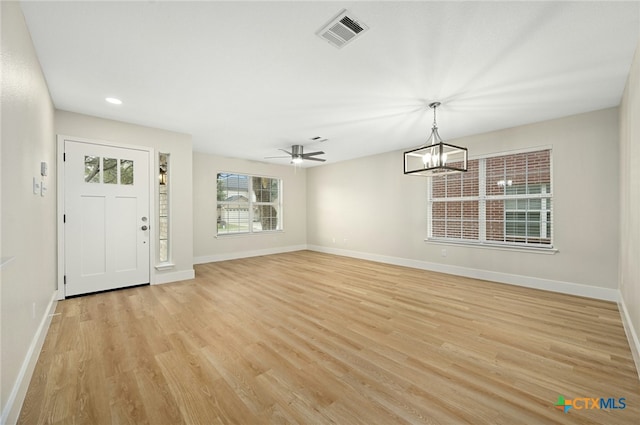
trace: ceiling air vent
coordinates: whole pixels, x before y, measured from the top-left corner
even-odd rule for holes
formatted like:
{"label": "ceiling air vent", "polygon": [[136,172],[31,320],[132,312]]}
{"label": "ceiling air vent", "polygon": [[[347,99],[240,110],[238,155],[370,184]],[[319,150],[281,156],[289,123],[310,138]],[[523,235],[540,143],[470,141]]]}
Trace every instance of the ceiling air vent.
{"label": "ceiling air vent", "polygon": [[367,30],[369,28],[352,15],[352,13],[345,9],[343,9],[337,16],[315,33],[339,49],[355,39]]}

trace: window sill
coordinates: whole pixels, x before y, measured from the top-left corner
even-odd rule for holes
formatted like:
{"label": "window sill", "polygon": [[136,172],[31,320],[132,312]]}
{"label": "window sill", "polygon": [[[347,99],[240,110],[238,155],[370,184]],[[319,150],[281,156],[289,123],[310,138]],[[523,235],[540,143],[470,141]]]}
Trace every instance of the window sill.
{"label": "window sill", "polygon": [[249,232],[226,233],[220,234],[216,234],[214,238],[224,238],[245,237],[249,237],[265,235],[281,234],[284,233],[284,230],[269,230],[271,231]]}
{"label": "window sill", "polygon": [[449,240],[435,239],[430,239],[428,238],[424,240],[426,243],[455,246],[461,246],[475,248],[507,251],[520,252],[524,252],[547,255],[553,255],[560,251],[559,250],[551,247],[549,248],[526,246],[506,245],[493,243],[473,242],[461,242]]}
{"label": "window sill", "polygon": [[175,266],[175,264],[169,263],[162,263],[155,266],[155,269],[159,271],[164,271],[173,269]]}

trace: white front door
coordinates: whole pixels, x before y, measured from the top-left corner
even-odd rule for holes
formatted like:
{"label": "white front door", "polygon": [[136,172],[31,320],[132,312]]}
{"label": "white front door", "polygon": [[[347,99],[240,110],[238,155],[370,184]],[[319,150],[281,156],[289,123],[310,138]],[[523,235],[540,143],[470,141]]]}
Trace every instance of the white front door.
{"label": "white front door", "polygon": [[65,296],[82,294],[149,283],[150,246],[149,193],[149,151],[138,150],[65,140],[64,145],[64,218]]}

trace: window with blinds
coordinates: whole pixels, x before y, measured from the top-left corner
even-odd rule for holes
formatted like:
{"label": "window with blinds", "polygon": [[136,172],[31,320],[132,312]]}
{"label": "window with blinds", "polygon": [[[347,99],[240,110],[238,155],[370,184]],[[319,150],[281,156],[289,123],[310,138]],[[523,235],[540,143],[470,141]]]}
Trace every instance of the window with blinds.
{"label": "window with blinds", "polygon": [[478,243],[533,246],[547,248],[552,248],[552,193],[551,170],[551,149],[541,150],[480,158],[468,161],[468,172],[431,177],[429,200],[429,239]]}
{"label": "window with blinds", "polygon": [[274,231],[279,231],[283,230],[282,207],[282,181],[276,178],[228,173],[217,173],[217,234],[260,233]]}

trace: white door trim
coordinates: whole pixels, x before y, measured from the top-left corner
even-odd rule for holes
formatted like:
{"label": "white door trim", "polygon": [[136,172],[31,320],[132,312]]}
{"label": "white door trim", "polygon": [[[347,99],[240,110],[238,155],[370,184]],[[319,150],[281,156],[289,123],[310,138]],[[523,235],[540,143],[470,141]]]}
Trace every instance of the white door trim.
{"label": "white door trim", "polygon": [[57,289],[57,299],[61,300],[65,299],[64,283],[65,263],[65,242],[64,221],[65,189],[64,185],[65,177],[64,173],[65,171],[63,153],[64,155],[64,144],[65,140],[76,142],[138,150],[148,152],[150,158],[149,163],[149,222],[152,230],[150,240],[150,251],[149,272],[150,284],[155,284],[155,275],[154,271],[156,247],[155,229],[157,224],[156,221],[156,207],[157,199],[155,187],[157,181],[157,177],[155,171],[157,168],[157,160],[154,149],[150,147],[132,145],[121,143],[58,134],[57,137],[57,174],[56,178],[57,196],[57,252],[58,256]]}

